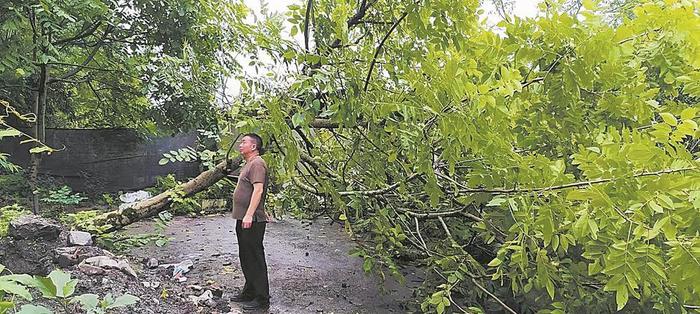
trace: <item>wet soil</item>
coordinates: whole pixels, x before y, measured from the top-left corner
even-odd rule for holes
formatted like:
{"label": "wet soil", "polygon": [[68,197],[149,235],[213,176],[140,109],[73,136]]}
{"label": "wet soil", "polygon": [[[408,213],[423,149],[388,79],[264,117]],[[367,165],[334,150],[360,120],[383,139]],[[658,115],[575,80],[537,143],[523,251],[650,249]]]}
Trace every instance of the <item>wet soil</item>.
{"label": "wet soil", "polygon": [[[340,225],[329,220],[302,221],[287,218],[267,225],[264,243],[267,257],[271,297],[271,307],[265,313],[404,313],[409,311],[409,304],[413,301],[412,290],[419,282],[409,279],[402,285],[390,278],[381,286],[377,278],[362,272],[362,259],[348,255],[354,244]],[[115,288],[115,293],[126,291],[138,294],[143,300],[129,310],[139,313],[243,313],[238,304],[229,300],[240,290],[244,282],[239,266],[234,220],[226,214],[192,218],[176,216],[163,233],[172,239],[161,248],[153,244],[131,250],[127,256],[139,273],[139,279],[123,279],[132,281],[132,287]],[[161,264],[176,263],[189,259],[194,265],[191,271],[185,274],[187,281],[179,282],[170,279],[172,271],[163,268],[149,269],[143,262],[150,258],[156,258]],[[223,291],[223,296],[218,301],[195,306],[187,297],[200,295],[207,289]],[[154,232],[155,222],[143,221],[128,227],[126,233],[137,234]],[[112,285],[124,285],[124,281],[116,280]],[[134,291],[134,280],[138,281],[138,291]],[[408,278],[413,278],[408,270]]]}

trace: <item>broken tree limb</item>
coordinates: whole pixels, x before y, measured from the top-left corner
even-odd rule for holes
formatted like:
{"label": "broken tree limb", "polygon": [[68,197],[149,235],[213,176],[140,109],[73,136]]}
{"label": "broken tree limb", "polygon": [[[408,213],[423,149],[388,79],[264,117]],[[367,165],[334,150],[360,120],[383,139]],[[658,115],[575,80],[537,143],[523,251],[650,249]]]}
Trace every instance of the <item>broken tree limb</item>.
{"label": "broken tree limb", "polygon": [[187,197],[195,194],[209,187],[225,177],[231,171],[238,169],[242,161],[242,157],[239,156],[230,161],[231,169],[227,169],[227,161],[222,161],[213,168],[202,173],[189,181],[179,185],[174,188],[147,199],[139,202],[131,207],[120,210],[116,210],[102,214],[94,219],[94,224],[99,227],[105,227],[102,232],[106,233],[114,231],[140,220],[157,215],[161,211],[165,209],[172,201],[171,197],[175,191],[181,192],[183,197]]}
{"label": "broken tree limb", "polygon": [[[317,118],[315,119],[309,123],[309,127],[311,128],[318,129],[336,129],[341,128],[341,124],[338,122],[325,118]],[[365,127],[369,124],[365,121],[358,121],[353,125],[358,126],[363,126]]]}
{"label": "broken tree limb", "polygon": [[[404,181],[400,181],[393,184],[384,188],[372,190],[360,190],[340,191],[336,193],[341,196],[355,195],[366,196],[373,196],[382,195],[393,191],[397,189]],[[326,194],[319,191],[315,188],[308,185],[302,182],[298,177],[294,177],[293,181],[297,187],[306,192],[318,195]],[[414,173],[405,180],[405,182],[409,182],[420,175],[420,173]]]}
{"label": "broken tree limb", "polygon": [[[458,183],[460,193],[489,193],[495,195],[509,194],[526,193],[538,193],[575,188],[584,188],[596,184],[600,184],[612,182],[627,177],[621,177],[617,178],[613,178],[597,179],[588,181],[574,182],[560,185],[545,187],[521,188],[504,189],[498,188],[470,188]],[[630,177],[634,178],[650,176],[659,176],[665,174],[669,174],[687,171],[698,170],[698,167],[691,167],[672,169],[668,169],[651,172],[643,172],[634,174]]]}

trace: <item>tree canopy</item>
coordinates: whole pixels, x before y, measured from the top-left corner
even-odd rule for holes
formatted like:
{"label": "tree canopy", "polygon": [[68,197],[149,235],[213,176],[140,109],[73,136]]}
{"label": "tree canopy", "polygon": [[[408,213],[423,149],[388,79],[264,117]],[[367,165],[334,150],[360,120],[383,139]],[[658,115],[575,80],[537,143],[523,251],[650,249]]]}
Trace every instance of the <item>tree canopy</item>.
{"label": "tree canopy", "polygon": [[398,273],[397,260],[417,255],[428,275],[421,307],[426,311],[467,310],[468,306],[495,311],[498,307],[519,312],[595,312],[655,310],[668,313],[682,312],[700,306],[700,174],[698,170],[698,101],[700,97],[700,18],[696,1],[628,1],[614,23],[609,19],[610,6],[586,0],[576,14],[552,1],[542,2],[538,18],[509,18],[494,28],[485,25],[478,1],[309,1],[290,6],[291,35],[304,34],[302,44],[271,40],[269,48],[280,64],[292,69],[277,77],[278,87],[272,90],[254,82],[244,86],[242,100],[232,110],[237,130],[263,132],[278,152],[268,157],[277,171],[278,182],[295,182],[281,192],[285,206],[332,208],[348,229],[363,236],[357,254],[364,257],[366,271]]}
{"label": "tree canopy", "polygon": [[225,1],[172,1],[152,0],[114,1],[92,0],[69,1],[57,0],[36,1],[5,1],[0,4],[0,34],[3,44],[0,48],[0,97],[7,98],[21,111],[32,112],[32,91],[41,90],[41,72],[46,72],[47,95],[46,100],[47,123],[52,126],[87,128],[92,127],[133,127],[147,133],[166,133],[206,128],[216,124],[217,108],[215,97],[222,78],[230,75],[239,67],[234,57],[246,49],[251,27],[242,22],[248,11],[242,4]]}

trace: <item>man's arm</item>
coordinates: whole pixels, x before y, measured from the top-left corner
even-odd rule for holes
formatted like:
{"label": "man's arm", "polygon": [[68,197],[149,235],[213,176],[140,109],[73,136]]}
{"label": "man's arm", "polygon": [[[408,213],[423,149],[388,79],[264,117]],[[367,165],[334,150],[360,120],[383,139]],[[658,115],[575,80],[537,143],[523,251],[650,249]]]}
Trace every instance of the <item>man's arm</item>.
{"label": "man's arm", "polygon": [[253,191],[251,197],[250,203],[247,210],[245,215],[242,221],[242,228],[248,228],[252,227],[252,223],[254,214],[261,200],[262,195],[263,191],[264,185],[263,183],[253,183]]}

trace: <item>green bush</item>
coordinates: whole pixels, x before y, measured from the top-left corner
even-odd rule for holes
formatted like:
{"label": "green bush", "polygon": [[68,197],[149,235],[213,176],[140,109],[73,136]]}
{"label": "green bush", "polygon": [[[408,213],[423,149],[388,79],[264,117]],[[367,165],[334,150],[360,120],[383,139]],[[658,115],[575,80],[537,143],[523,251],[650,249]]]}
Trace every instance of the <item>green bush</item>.
{"label": "green bush", "polygon": [[65,185],[60,188],[56,190],[47,190],[47,196],[41,199],[41,201],[51,204],[68,205],[77,205],[82,201],[87,199],[87,197],[81,196],[80,193],[72,193],[72,189]]}
{"label": "green bush", "polygon": [[28,196],[28,191],[30,190],[28,182],[21,173],[12,173],[14,174],[0,175],[0,195],[4,196],[19,197],[24,197]]}
{"label": "green bush", "polygon": [[98,234],[104,231],[105,226],[96,226],[93,219],[102,213],[97,210],[86,210],[80,212],[65,214],[61,215],[59,219],[62,224],[69,226],[73,229],[77,229],[89,232]]}
{"label": "green bush", "polygon": [[24,215],[30,214],[29,210],[26,210],[17,204],[7,206],[0,208],[0,237],[3,237],[7,235],[8,227],[10,222],[15,219]]}

